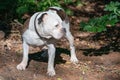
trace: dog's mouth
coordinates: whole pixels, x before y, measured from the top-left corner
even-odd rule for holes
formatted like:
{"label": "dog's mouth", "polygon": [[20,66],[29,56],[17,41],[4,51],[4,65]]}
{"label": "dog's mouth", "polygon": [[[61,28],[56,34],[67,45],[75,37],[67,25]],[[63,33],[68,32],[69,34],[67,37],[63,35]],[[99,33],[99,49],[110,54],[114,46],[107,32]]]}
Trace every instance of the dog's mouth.
{"label": "dog's mouth", "polygon": [[54,37],[54,38],[58,40],[59,39],[60,39],[66,34],[62,33],[58,33],[52,36]]}
{"label": "dog's mouth", "polygon": [[53,38],[57,39],[61,39],[66,33],[66,29],[64,28],[60,28],[62,29],[54,30],[53,30],[51,35],[52,35]]}
{"label": "dog's mouth", "polygon": [[56,37],[55,35],[54,38],[58,40],[62,38],[63,36],[64,35],[60,36],[62,35]]}

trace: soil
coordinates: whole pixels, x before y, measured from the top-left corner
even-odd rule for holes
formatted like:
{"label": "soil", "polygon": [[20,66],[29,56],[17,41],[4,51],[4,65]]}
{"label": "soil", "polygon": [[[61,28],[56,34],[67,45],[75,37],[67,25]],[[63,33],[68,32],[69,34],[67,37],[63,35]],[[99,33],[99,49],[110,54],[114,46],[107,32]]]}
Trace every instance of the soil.
{"label": "soil", "polygon": [[[104,32],[98,33],[93,33],[80,31],[80,28],[79,23],[82,21],[87,21],[93,14],[89,14],[88,16],[85,16],[84,13],[79,14],[75,13],[76,16],[72,16],[70,17],[71,21],[71,31],[74,37],[75,42],[76,52],[79,62],[78,64],[72,64],[69,59],[70,59],[70,53],[69,44],[67,40],[65,39],[61,39],[59,43],[58,41],[56,44],[56,53],[55,66],[56,74],[54,77],[50,77],[46,74],[47,70],[47,65],[48,65],[47,61],[47,57],[48,56],[44,57],[41,56],[44,51],[43,51],[41,47],[30,47],[29,56],[29,60],[30,58],[29,64],[26,70],[24,71],[20,71],[16,69],[16,67],[20,62],[22,59],[22,42],[20,34],[18,28],[19,24],[14,22],[10,23],[10,31],[11,32],[5,33],[10,35],[4,38],[5,39],[0,40],[0,80],[120,80],[120,40],[119,36],[120,32],[120,23],[119,23],[114,27],[108,27],[108,30]],[[85,6],[86,8],[84,9],[90,8],[91,12],[93,13],[93,8],[97,2],[93,2],[93,4],[88,5],[90,6]],[[100,14],[99,12],[95,11],[94,15],[95,13],[98,17],[98,15],[102,15],[102,13]],[[105,6],[102,3],[99,7],[101,8],[100,6]],[[70,8],[74,10],[73,7],[69,6]]]}

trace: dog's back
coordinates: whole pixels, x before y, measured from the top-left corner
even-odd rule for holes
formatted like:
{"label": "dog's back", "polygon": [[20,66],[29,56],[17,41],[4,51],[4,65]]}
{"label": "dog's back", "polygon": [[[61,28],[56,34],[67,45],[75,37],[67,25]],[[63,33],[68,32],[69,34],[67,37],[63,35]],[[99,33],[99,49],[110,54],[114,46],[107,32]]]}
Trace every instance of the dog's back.
{"label": "dog's back", "polygon": [[21,35],[28,29],[30,18],[29,18],[24,22],[23,27],[20,31]]}

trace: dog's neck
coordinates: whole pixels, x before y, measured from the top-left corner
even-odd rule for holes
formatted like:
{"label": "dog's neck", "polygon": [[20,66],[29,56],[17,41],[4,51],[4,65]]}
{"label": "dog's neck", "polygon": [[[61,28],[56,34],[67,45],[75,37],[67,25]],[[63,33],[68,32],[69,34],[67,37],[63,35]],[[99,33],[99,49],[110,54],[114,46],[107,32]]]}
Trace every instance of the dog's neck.
{"label": "dog's neck", "polygon": [[[35,17],[34,21],[34,25],[35,31],[39,37],[40,39],[47,40],[53,37],[49,35],[48,35],[45,33],[44,32],[43,27],[42,29],[43,25],[41,22],[40,24],[36,23],[38,21],[36,20],[38,16],[40,13],[38,13]],[[45,34],[46,34],[46,35],[45,36]]]}
{"label": "dog's neck", "polygon": [[42,23],[40,24],[38,24],[38,31],[41,37],[48,39],[52,38],[52,36],[44,32],[43,27],[42,29],[43,25]]}

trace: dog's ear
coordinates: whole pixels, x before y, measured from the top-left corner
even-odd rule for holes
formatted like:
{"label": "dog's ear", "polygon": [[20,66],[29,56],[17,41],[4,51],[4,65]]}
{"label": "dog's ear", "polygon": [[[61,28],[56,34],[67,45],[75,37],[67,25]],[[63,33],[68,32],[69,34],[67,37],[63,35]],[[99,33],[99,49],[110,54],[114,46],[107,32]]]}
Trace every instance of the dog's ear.
{"label": "dog's ear", "polygon": [[57,13],[63,21],[65,20],[66,16],[65,12],[62,10],[57,10]]}
{"label": "dog's ear", "polygon": [[43,13],[38,19],[38,24],[40,24],[44,19],[44,18],[47,14],[48,13]]}
{"label": "dog's ear", "polygon": [[57,11],[57,13],[61,18],[61,19],[67,23],[69,22],[69,19],[65,12],[61,9]]}

